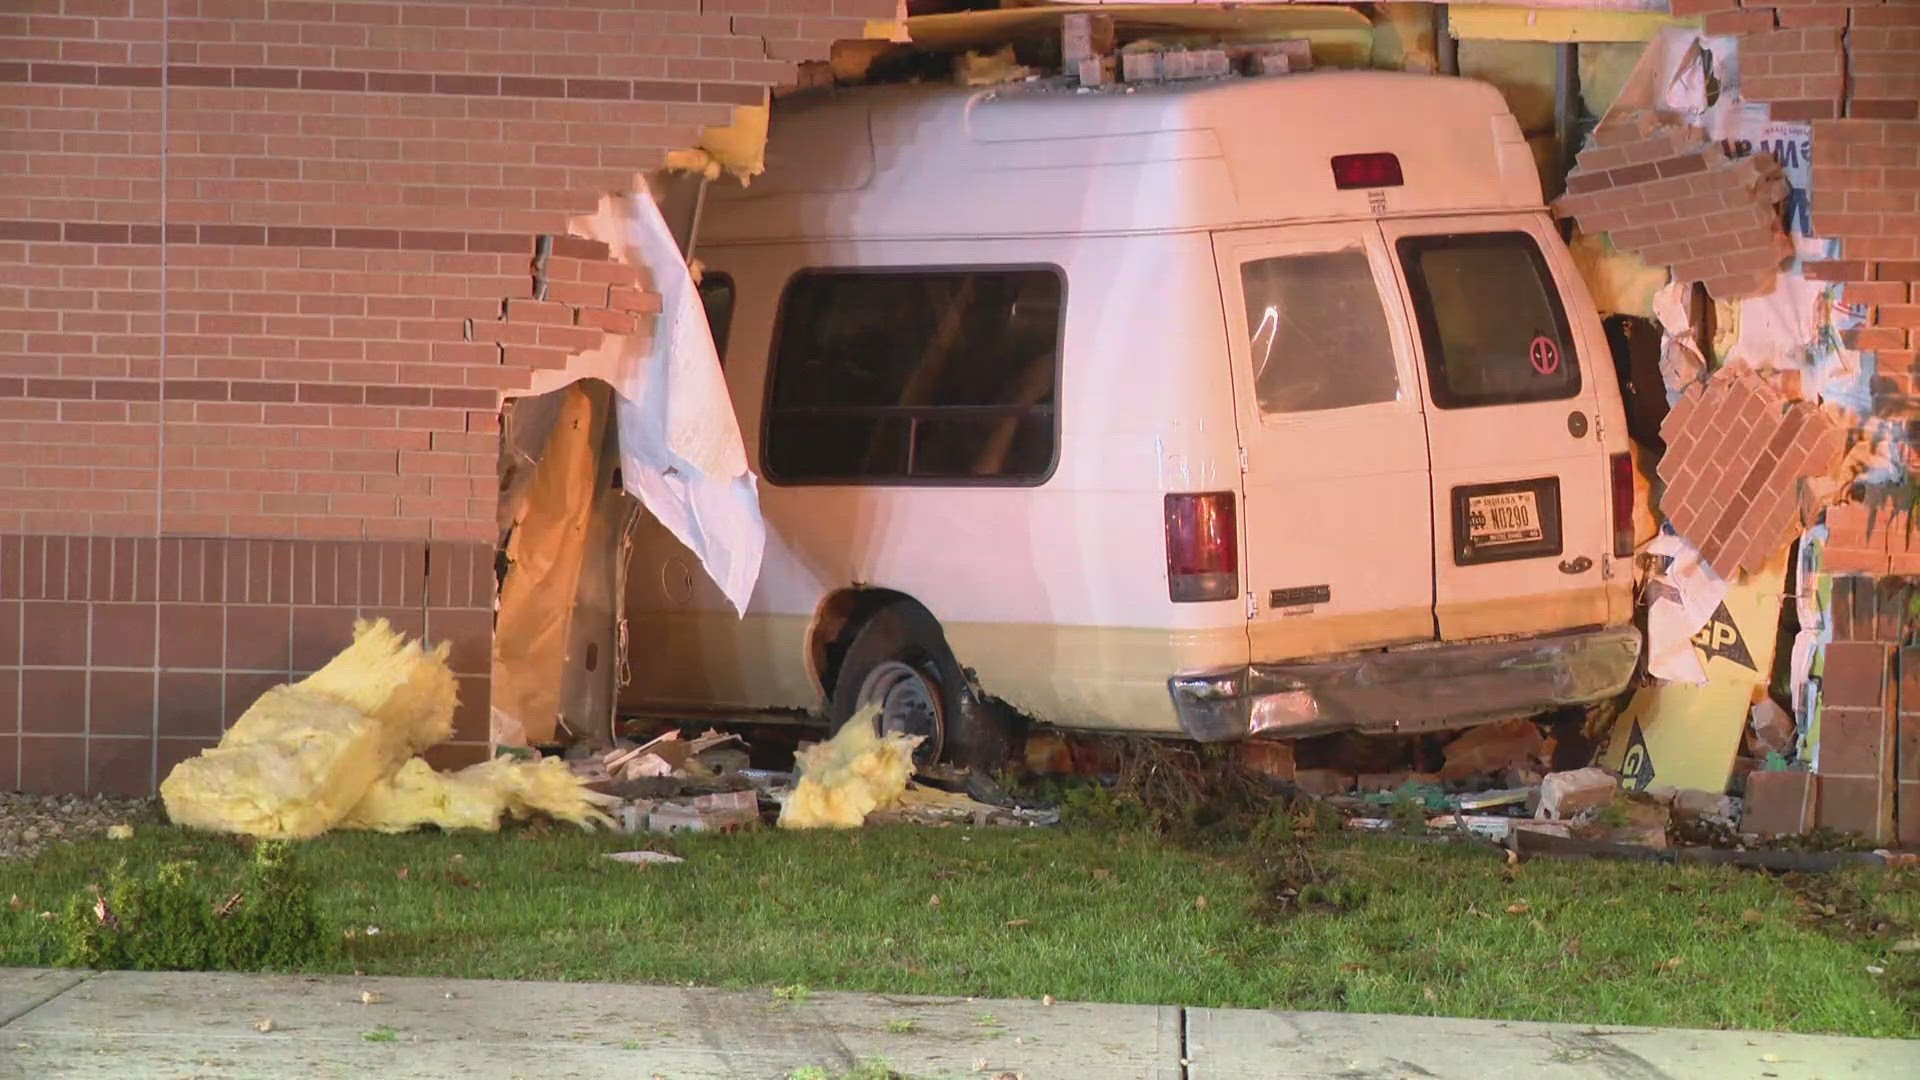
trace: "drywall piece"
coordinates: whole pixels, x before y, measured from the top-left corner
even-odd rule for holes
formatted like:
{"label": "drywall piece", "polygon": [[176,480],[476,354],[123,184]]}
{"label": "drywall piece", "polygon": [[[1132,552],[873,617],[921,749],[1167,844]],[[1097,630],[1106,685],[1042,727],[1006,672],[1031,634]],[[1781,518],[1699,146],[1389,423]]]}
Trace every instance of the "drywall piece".
{"label": "drywall piece", "polygon": [[1670,266],[1675,280],[1704,282],[1715,299],[1731,299],[1762,295],[1772,289],[1781,265],[1794,256],[1793,245],[1781,228],[1775,208],[1789,193],[1780,163],[1770,154],[1758,153],[1733,161],[1699,129],[1648,109],[1614,110],[1599,124],[1568,178],[1567,193],[1554,203],[1558,215],[1576,218],[1584,231],[1607,231],[1618,247],[1637,252],[1648,264]]}
{"label": "drywall piece", "polygon": [[1694,544],[1720,577],[1731,581],[1739,571],[1757,572],[1803,528],[1801,496],[1803,480],[1827,475],[1839,465],[1845,447],[1846,429],[1813,404],[1802,401],[1789,402],[1750,369],[1729,367],[1716,372],[1704,386],[1695,385],[1675,403],[1661,429],[1667,448],[1657,469],[1666,486],[1660,506],[1674,530]]}
{"label": "drywall piece", "polygon": [[749,470],[740,431],[696,284],[644,177],[636,177],[633,194],[604,197],[596,214],[570,222],[575,232],[603,241],[619,264],[643,268],[657,295],[658,314],[650,336],[623,337],[610,332],[599,347],[568,359],[565,378],[599,377],[614,386],[623,485],[695,555],[738,612],[743,612],[758,576],[765,545],[765,525],[759,509],[756,477]]}
{"label": "drywall piece", "polygon": [[1639,791],[1655,785],[1714,792],[1725,791],[1754,700],[1764,698],[1773,663],[1788,557],[1783,549],[1760,571],[1729,587],[1722,605],[1690,641],[1708,678],[1704,685],[1658,683],[1639,689],[1616,722],[1599,764],[1621,775],[1621,787]]}
{"label": "drywall piece", "polygon": [[1646,585],[1649,598],[1648,625],[1648,673],[1657,680],[1699,685],[1707,682],[1707,674],[1693,640],[1724,605],[1728,583],[1701,560],[1698,550],[1684,539],[1670,532],[1662,532],[1645,548],[1647,554],[1661,561]]}

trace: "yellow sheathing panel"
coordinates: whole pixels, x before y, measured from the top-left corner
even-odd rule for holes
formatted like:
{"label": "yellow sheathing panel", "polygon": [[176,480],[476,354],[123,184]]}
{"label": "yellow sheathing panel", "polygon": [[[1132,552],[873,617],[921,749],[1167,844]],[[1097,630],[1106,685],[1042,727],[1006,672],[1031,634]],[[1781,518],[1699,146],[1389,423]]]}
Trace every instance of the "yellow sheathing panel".
{"label": "yellow sheathing panel", "polygon": [[1460,40],[1556,42],[1642,42],[1650,40],[1661,29],[1673,26],[1698,26],[1698,19],[1677,19],[1663,13],[1622,11],[1596,11],[1454,4],[1449,9],[1450,34]]}

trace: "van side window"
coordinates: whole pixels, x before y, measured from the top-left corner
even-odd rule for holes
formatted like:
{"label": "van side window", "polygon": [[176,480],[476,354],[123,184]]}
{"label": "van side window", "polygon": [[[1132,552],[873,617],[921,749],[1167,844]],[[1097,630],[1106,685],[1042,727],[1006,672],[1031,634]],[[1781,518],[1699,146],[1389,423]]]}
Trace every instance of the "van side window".
{"label": "van side window", "polygon": [[1465,408],[1561,400],[1579,395],[1582,377],[1568,322],[1543,253],[1530,235],[1520,232],[1405,237],[1397,242],[1423,343],[1433,401],[1440,408]]}
{"label": "van side window", "polygon": [[1262,412],[1289,414],[1395,401],[1399,394],[1395,357],[1384,310],[1365,251],[1355,249],[1260,259],[1242,264],[1241,275],[1257,397]]}
{"label": "van side window", "polygon": [[698,287],[698,293],[703,306],[716,353],[724,367],[735,301],[735,287],[732,278],[725,273],[708,271],[702,275]]}
{"label": "van side window", "polygon": [[763,467],[770,480],[786,483],[1038,483],[1052,473],[1058,440],[1056,399],[1065,287],[1061,273],[1052,267],[942,270],[808,270],[791,279],[782,302],[766,405]]}

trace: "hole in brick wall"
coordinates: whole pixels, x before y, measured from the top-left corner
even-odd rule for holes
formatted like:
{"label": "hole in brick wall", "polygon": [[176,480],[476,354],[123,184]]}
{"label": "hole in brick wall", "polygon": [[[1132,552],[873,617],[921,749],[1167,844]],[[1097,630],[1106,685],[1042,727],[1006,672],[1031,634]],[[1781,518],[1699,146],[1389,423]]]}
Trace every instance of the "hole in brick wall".
{"label": "hole in brick wall", "polygon": [[1661,446],[1660,428],[1668,412],[1667,391],[1659,366],[1663,341],[1660,329],[1652,320],[1636,316],[1615,314],[1606,318],[1603,323],[1625,406],[1629,436],[1636,441],[1655,446]]}

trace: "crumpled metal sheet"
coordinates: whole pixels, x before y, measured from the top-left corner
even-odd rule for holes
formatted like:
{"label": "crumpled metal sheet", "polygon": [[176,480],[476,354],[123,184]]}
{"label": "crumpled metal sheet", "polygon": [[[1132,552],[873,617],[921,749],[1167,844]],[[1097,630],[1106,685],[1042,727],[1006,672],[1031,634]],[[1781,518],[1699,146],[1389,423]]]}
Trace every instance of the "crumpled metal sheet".
{"label": "crumpled metal sheet", "polygon": [[1483,643],[1462,647],[1367,653],[1345,658],[1255,670],[1251,688],[1256,695],[1249,721],[1249,734],[1301,735],[1335,730],[1408,733],[1459,726],[1463,722],[1598,700],[1624,690],[1638,662],[1642,637],[1633,626],[1595,634]]}

